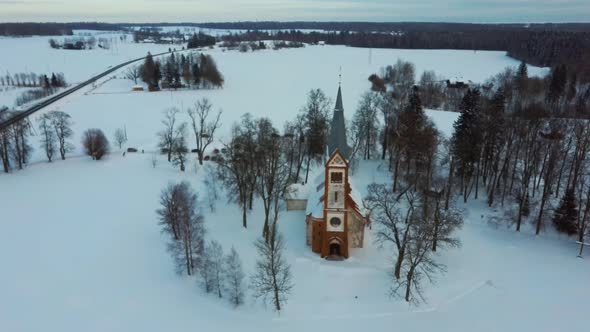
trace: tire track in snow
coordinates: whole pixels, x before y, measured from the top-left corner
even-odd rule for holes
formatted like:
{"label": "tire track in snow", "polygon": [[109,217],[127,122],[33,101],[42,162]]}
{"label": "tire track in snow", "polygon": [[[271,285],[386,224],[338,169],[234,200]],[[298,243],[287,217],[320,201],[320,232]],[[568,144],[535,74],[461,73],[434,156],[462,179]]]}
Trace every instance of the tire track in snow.
{"label": "tire track in snow", "polygon": [[435,312],[445,309],[450,305],[470,295],[487,286],[496,288],[492,280],[485,280],[477,283],[471,287],[456,295],[432,307],[406,311],[396,311],[377,313],[372,313],[356,315],[313,315],[308,317],[288,318],[277,317],[271,320],[276,323],[313,321],[332,320],[361,320],[379,318],[385,318],[407,314],[421,314]]}

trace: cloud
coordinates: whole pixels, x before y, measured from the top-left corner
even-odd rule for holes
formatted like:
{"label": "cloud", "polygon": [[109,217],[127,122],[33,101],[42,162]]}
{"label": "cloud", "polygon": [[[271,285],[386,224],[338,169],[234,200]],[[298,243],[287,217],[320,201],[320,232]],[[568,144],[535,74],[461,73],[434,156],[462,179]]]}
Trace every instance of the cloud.
{"label": "cloud", "polygon": [[62,21],[87,20],[117,22],[157,22],[166,21],[173,22],[186,21],[195,22],[253,20],[278,20],[289,21],[300,20],[345,21],[355,20],[366,21],[447,21],[470,22],[578,22],[589,20],[590,0],[446,0],[343,0],[191,0],[0,0],[0,21],[37,21],[41,20]]}

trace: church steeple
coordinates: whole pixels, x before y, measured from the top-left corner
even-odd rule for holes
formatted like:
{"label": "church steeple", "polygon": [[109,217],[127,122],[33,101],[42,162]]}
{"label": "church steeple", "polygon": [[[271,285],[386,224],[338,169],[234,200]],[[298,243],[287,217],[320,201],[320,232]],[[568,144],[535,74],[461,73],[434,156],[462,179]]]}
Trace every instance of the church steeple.
{"label": "church steeple", "polygon": [[346,134],[346,130],[342,97],[341,80],[341,73],[340,78],[339,85],[336,102],[333,116],[328,144],[328,151],[330,156],[338,149],[343,156],[347,159],[350,158],[351,149],[348,145]]}
{"label": "church steeple", "polygon": [[336,110],[344,111],[343,106],[342,98],[341,85],[339,85],[337,96],[336,104],[335,109]]}

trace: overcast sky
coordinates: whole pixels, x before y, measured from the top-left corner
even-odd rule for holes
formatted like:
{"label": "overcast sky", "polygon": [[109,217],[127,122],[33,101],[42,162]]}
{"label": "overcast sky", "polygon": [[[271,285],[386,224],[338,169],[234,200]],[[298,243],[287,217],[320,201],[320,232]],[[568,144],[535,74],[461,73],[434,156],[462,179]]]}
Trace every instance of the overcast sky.
{"label": "overcast sky", "polygon": [[499,22],[590,22],[590,0],[415,0],[285,0],[82,0],[0,0],[0,22],[37,21],[54,21],[59,22],[82,21],[131,22],[198,22],[254,20],[261,21],[271,20],[292,21],[297,20],[338,21],[429,21],[498,23]]}

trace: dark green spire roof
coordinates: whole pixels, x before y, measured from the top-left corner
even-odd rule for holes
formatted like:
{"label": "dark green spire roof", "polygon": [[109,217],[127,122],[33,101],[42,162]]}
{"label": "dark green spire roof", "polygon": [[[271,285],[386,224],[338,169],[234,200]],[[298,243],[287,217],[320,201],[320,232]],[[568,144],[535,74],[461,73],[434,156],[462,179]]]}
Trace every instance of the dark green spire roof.
{"label": "dark green spire roof", "polygon": [[342,96],[341,87],[339,86],[338,90],[336,103],[335,110],[339,110],[343,111],[344,110],[343,107]]}
{"label": "dark green spire roof", "polygon": [[350,157],[351,149],[347,143],[346,129],[343,106],[342,97],[341,87],[339,86],[335,108],[330,130],[330,134],[328,144],[328,151],[330,156],[338,149],[343,156],[347,159],[351,158]]}

